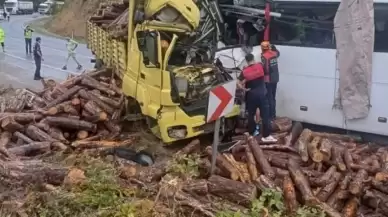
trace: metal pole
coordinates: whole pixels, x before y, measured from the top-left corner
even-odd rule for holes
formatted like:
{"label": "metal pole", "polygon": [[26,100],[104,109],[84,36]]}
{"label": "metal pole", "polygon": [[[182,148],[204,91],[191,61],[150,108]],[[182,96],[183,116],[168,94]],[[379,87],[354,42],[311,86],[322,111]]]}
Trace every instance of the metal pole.
{"label": "metal pole", "polygon": [[216,164],[216,157],[218,153],[219,135],[221,119],[220,118],[216,120],[215,125],[213,141],[212,147],[212,151],[211,168],[211,175],[215,173],[214,172]]}

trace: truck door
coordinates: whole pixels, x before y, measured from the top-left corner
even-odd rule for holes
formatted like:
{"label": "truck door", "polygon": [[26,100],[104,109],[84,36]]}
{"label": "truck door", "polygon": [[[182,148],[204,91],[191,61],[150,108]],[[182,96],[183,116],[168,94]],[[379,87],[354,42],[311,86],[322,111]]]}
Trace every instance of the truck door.
{"label": "truck door", "polygon": [[144,87],[144,93],[149,96],[139,96],[139,93],[137,93],[137,97],[139,102],[142,107],[144,106],[148,108],[143,110],[146,114],[152,117],[156,117],[157,111],[160,107],[161,99],[161,89],[162,83],[161,68],[162,62],[160,40],[160,34],[156,31],[151,31],[148,30],[144,31],[139,31],[136,33],[139,47],[139,50],[142,52],[141,61],[139,61],[139,72],[138,85]]}

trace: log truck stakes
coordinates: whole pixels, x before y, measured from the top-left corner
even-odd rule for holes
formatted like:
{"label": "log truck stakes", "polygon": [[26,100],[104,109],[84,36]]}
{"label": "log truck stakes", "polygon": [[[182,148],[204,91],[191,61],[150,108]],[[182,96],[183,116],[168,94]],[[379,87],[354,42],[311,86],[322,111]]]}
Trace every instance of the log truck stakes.
{"label": "log truck stakes", "polygon": [[[232,79],[227,73],[219,73],[221,69],[211,64],[185,64],[185,44],[191,39],[187,33],[198,27],[199,10],[191,0],[180,0],[179,4],[169,1],[181,14],[180,18],[185,24],[175,24],[154,20],[145,20],[134,10],[143,11],[146,17],[154,17],[166,1],[152,1],[144,8],[134,1],[121,3],[102,4],[97,15],[91,17],[88,24],[89,46],[98,58],[98,63],[105,66],[68,79],[60,84],[51,80],[43,81],[44,90],[37,92],[26,89],[17,89],[12,97],[7,97],[7,90],[2,91],[0,121],[1,119],[0,152],[3,156],[0,160],[6,171],[2,177],[1,183],[11,184],[15,179],[33,182],[46,182],[53,185],[61,184],[68,171],[37,160],[25,160],[23,156],[32,156],[52,150],[79,150],[99,148],[125,147],[136,141],[136,136],[130,136],[123,140],[120,134],[123,130],[121,123],[122,119],[136,120],[142,117],[126,114],[133,109],[148,117],[147,122],[154,134],[159,135],[166,143],[203,134],[205,101],[208,88]],[[225,209],[212,203],[214,198],[222,198],[231,210],[240,210],[242,214],[247,212],[252,201],[268,188],[282,192],[287,214],[295,214],[302,205],[319,208],[331,217],[388,216],[388,148],[369,143],[365,144],[356,136],[314,132],[305,128],[298,122],[294,123],[288,118],[277,118],[272,125],[278,144],[259,144],[257,139],[249,135],[238,135],[233,137],[233,148],[227,153],[217,153],[215,174],[210,174],[211,147],[205,148],[199,162],[200,174],[196,179],[182,181],[181,187],[163,188],[172,184],[166,162],[157,162],[149,167],[133,166],[135,168],[121,167],[121,176],[137,182],[142,187],[150,183],[158,183],[160,195],[192,208],[202,216],[215,217],[217,212]],[[192,156],[200,151],[200,142],[196,138],[174,156]],[[164,38],[171,39],[169,46],[162,46],[158,43]],[[229,117],[236,117],[239,113],[238,105]],[[131,159],[141,164],[135,153]],[[135,106],[131,106],[131,99],[137,99]],[[198,56],[192,55],[193,61],[199,61]],[[41,177],[36,180],[30,178],[37,174]],[[14,185],[22,185],[29,182],[18,182]],[[160,13],[160,19],[167,18]]]}

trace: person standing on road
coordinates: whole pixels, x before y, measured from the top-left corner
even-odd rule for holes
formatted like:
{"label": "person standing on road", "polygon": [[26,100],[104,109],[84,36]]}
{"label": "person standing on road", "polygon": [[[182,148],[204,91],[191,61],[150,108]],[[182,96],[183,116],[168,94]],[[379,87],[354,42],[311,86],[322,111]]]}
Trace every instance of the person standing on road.
{"label": "person standing on road", "polygon": [[68,54],[65,65],[62,69],[65,70],[67,70],[67,65],[70,58],[71,58],[76,62],[78,66],[77,67],[78,70],[82,69],[82,65],[77,61],[76,57],[76,53],[75,51],[78,46],[78,43],[74,40],[70,38],[67,38],[67,42],[66,46],[68,51]]}
{"label": "person standing on road", "polygon": [[2,51],[5,52],[5,48],[4,44],[5,40],[5,33],[3,29],[2,28],[1,26],[0,28],[0,44],[2,48]]}
{"label": "person standing on road", "polygon": [[4,21],[7,17],[7,14],[5,10],[4,10],[3,14],[2,14],[4,18]]}
{"label": "person standing on road", "polygon": [[278,142],[275,138],[271,136],[271,130],[269,116],[269,109],[268,100],[266,96],[266,88],[264,78],[264,71],[263,67],[261,63],[255,63],[254,56],[250,52],[245,58],[248,65],[244,68],[238,79],[239,80],[238,85],[239,88],[245,90],[246,94],[246,106],[248,113],[248,129],[250,134],[253,135],[255,134],[257,124],[255,116],[257,115],[258,109],[260,109],[260,113],[262,120],[262,126],[263,130],[262,141],[265,142]]}
{"label": "person standing on road", "polygon": [[269,45],[271,44],[267,41],[263,41],[261,44],[261,48],[262,52],[261,56],[261,60],[264,67],[265,77],[267,92],[267,97],[269,102],[270,112],[270,119],[273,120],[276,118],[276,98],[277,84],[279,80],[278,57],[280,56],[280,52],[278,51],[274,45]]}
{"label": "person standing on road", "polygon": [[32,34],[34,31],[29,27],[31,26],[27,25],[24,30],[25,46],[26,51],[26,55],[31,54],[32,54]]}
{"label": "person standing on road", "polygon": [[40,74],[41,66],[41,62],[43,61],[43,57],[42,55],[40,43],[41,43],[41,39],[42,38],[38,37],[36,38],[36,42],[33,49],[33,52],[35,63],[36,68],[34,76],[34,80],[39,80],[43,79]]}

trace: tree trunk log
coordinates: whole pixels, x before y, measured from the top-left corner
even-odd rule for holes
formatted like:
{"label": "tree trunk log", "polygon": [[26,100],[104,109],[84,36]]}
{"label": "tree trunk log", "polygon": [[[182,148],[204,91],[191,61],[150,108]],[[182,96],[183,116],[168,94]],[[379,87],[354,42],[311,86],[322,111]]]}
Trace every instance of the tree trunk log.
{"label": "tree trunk log", "polygon": [[81,97],[87,100],[90,100],[95,102],[101,109],[111,115],[114,113],[114,109],[102,101],[92,93],[91,92],[87,92],[84,90],[80,90],[79,93]]}
{"label": "tree trunk log", "polygon": [[304,202],[308,204],[309,203],[315,199],[311,190],[310,184],[304,175],[299,166],[295,161],[290,159],[288,165],[288,169],[297,189],[301,192]]}
{"label": "tree trunk log", "polygon": [[341,178],[341,174],[337,172],[336,172],[333,177],[330,183],[325,186],[318,192],[317,197],[317,198],[323,202],[327,202],[325,201],[332,195],[336,188]]}
{"label": "tree trunk log", "polygon": [[308,129],[304,129],[297,141],[296,143],[298,150],[299,153],[301,157],[303,162],[307,162],[309,160],[308,149],[307,147],[312,137],[312,131]]}
{"label": "tree trunk log", "polygon": [[356,196],[359,196],[362,192],[364,188],[364,183],[367,179],[368,178],[368,174],[366,170],[360,169],[362,170],[359,170],[354,178],[350,183],[349,185],[349,189],[350,193]]}
{"label": "tree trunk log", "polygon": [[329,139],[325,138],[323,138],[321,142],[319,150],[320,150],[320,151],[323,155],[323,161],[325,162],[329,162],[331,158],[332,154],[332,143]]}
{"label": "tree trunk log", "polygon": [[316,163],[319,163],[323,161],[323,155],[318,148],[319,144],[321,140],[321,137],[314,137],[311,142],[307,144],[307,147],[310,158]]}
{"label": "tree trunk log", "polygon": [[65,92],[64,94],[60,96],[56,99],[48,103],[46,107],[49,108],[65,101],[68,100],[75,94],[83,88],[80,86],[74,86]]}
{"label": "tree trunk log", "polygon": [[48,134],[37,127],[33,125],[29,125],[26,130],[26,134],[30,137],[36,141],[47,142],[48,142],[59,141],[53,138]]}
{"label": "tree trunk log", "polygon": [[14,133],[13,135],[18,138],[22,140],[26,143],[30,143],[35,142],[27,136],[23,134],[20,132],[14,132]]}
{"label": "tree trunk log", "polygon": [[186,181],[183,185],[182,190],[188,193],[194,193],[202,196],[207,194],[208,192],[208,184],[207,180],[201,179],[199,180],[192,180]]}
{"label": "tree trunk log", "polygon": [[345,135],[339,134],[329,133],[313,132],[313,136],[318,136],[322,138],[328,138],[329,140],[336,141],[354,142],[362,142],[362,138],[359,136]]}
{"label": "tree trunk log", "polygon": [[332,160],[333,162],[337,167],[340,171],[346,171],[346,166],[343,160],[343,149],[342,149],[338,147],[333,146],[332,155]]}
{"label": "tree trunk log", "polygon": [[189,143],[182,149],[178,151],[175,155],[177,156],[182,155],[188,155],[194,152],[195,151],[200,149],[200,141],[199,139],[195,139],[193,140]]}
{"label": "tree trunk log", "polygon": [[[216,160],[216,164],[219,169],[220,167],[220,169],[223,175],[224,174],[229,178],[233,180],[238,180],[239,178],[238,171],[229,163],[225,157],[218,153],[217,152]],[[206,152],[208,156],[209,160],[211,160],[212,154],[212,149],[209,145],[206,149]]]}
{"label": "tree trunk log", "polygon": [[258,178],[258,174],[256,162],[254,156],[250,147],[248,146],[246,146],[246,154],[247,164],[251,179],[254,180],[256,180]]}
{"label": "tree trunk log", "polygon": [[7,144],[11,141],[12,134],[9,132],[2,132],[0,135],[0,153],[4,154],[6,157],[11,158],[13,157],[8,151],[6,148]]}
{"label": "tree trunk log", "polygon": [[368,206],[377,210],[386,216],[388,216],[388,202],[387,195],[384,194],[376,190],[367,190],[363,196],[363,204],[365,204]]}
{"label": "tree trunk log", "polygon": [[314,185],[319,186],[324,186],[330,183],[332,176],[333,178],[337,170],[337,167],[335,166],[331,166],[322,176],[315,178]]}
{"label": "tree trunk log", "polygon": [[297,212],[298,206],[297,200],[296,198],[296,194],[293,182],[289,176],[285,176],[283,180],[283,192],[285,203],[286,209],[288,214],[292,215]]}
{"label": "tree trunk log", "polygon": [[269,163],[263,152],[257,142],[255,138],[251,136],[249,136],[248,139],[248,144],[252,151],[252,153],[254,156],[259,166],[259,171],[263,172],[265,175],[272,179],[276,178],[275,177],[275,172]]}
{"label": "tree trunk log", "polygon": [[23,131],[24,127],[24,126],[18,123],[11,117],[7,117],[1,121],[1,126],[4,130],[12,133],[18,131]]}
{"label": "tree trunk log", "polygon": [[303,127],[301,123],[296,121],[292,127],[291,133],[287,136],[285,140],[286,140],[285,145],[288,146],[293,146],[299,137],[303,130]]}
{"label": "tree trunk log", "polygon": [[356,217],[357,215],[358,208],[359,204],[359,201],[357,197],[353,196],[346,202],[344,207],[342,211],[342,213],[343,217]]}
{"label": "tree trunk log", "polygon": [[103,85],[98,81],[93,78],[89,77],[90,76],[86,76],[82,79],[81,84],[90,88],[99,90],[106,93],[111,96],[115,95],[115,92],[112,90],[108,88]]}
{"label": "tree trunk log", "polygon": [[209,193],[216,195],[225,199],[236,203],[245,206],[249,206],[252,200],[254,200],[257,196],[257,190],[255,186],[251,184],[242,183],[237,181],[232,180],[221,177],[222,176],[212,175],[208,180],[208,185]]}
{"label": "tree trunk log", "polygon": [[6,117],[10,117],[14,119],[13,120],[19,123],[25,123],[36,122],[40,121],[43,117],[44,116],[40,114],[30,113],[0,113],[0,119],[2,119]]}
{"label": "tree trunk log", "polygon": [[81,130],[85,130],[91,132],[96,132],[97,128],[97,125],[86,121],[71,119],[72,118],[56,117],[46,117],[46,120],[48,124],[52,126],[56,126],[70,129]]}
{"label": "tree trunk log", "polygon": [[11,153],[18,156],[25,156],[38,155],[35,153],[40,152],[38,153],[43,153],[50,150],[51,144],[51,142],[34,142],[32,143],[16,147],[10,148],[7,150]]}

